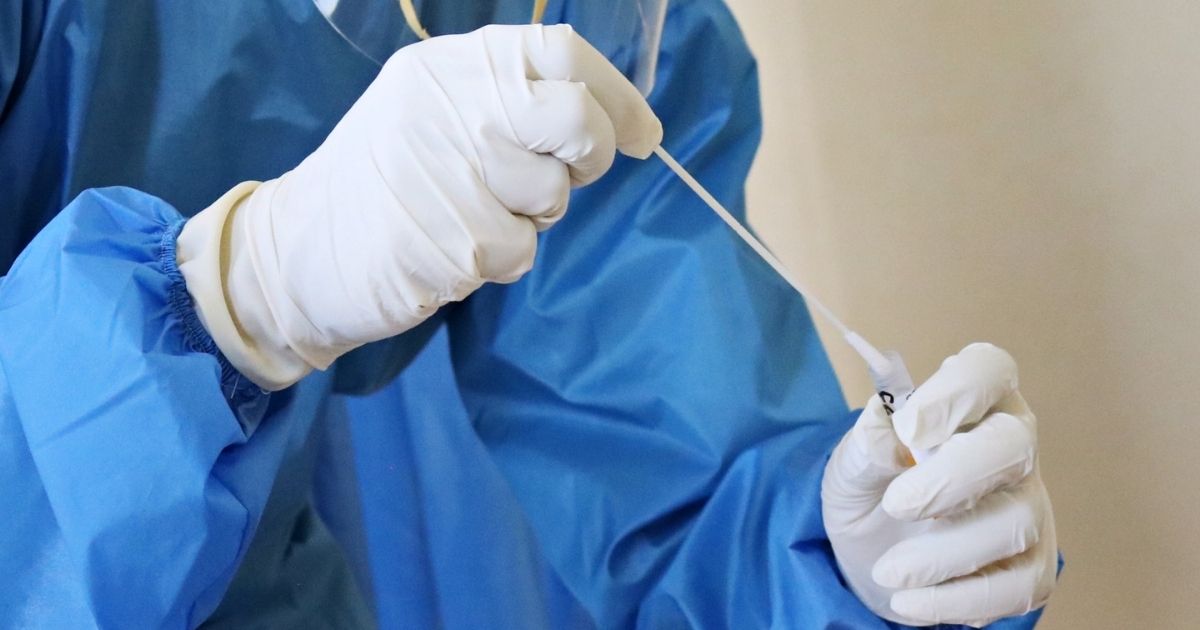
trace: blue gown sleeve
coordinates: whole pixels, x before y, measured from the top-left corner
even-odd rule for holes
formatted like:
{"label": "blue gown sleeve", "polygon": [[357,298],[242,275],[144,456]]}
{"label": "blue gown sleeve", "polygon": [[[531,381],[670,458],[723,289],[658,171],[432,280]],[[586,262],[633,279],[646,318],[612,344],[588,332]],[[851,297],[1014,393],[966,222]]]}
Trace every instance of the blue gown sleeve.
{"label": "blue gown sleeve", "polygon": [[[892,626],[871,614],[842,582],[821,521],[820,480],[828,454],[853,421],[802,300],[658,162],[619,159],[610,175],[574,195],[565,220],[542,237],[535,269],[516,286],[487,286],[449,316],[452,357],[461,395],[474,427],[515,491],[546,557],[599,627],[693,627],[884,628]],[[756,66],[725,6],[715,0],[671,3],[653,104],[665,125],[665,146],[735,212],[743,213],[743,184],[760,135]],[[1029,627],[1036,615],[997,627]]]}
{"label": "blue gown sleeve", "polygon": [[6,586],[0,590],[0,627],[195,627],[216,607],[250,541],[284,450],[287,428],[264,421],[270,398],[228,366],[198,321],[175,263],[174,244],[184,218],[165,202],[130,189],[86,190],[52,221],[23,252],[0,285],[0,497],[9,516],[0,531],[0,567]]}

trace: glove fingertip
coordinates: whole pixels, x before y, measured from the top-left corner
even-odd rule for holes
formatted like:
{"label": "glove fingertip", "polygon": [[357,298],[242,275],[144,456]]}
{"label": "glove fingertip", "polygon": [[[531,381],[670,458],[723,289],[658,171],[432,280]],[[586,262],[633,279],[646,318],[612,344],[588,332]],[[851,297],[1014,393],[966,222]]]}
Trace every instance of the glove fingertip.
{"label": "glove fingertip", "polygon": [[897,589],[903,587],[905,581],[899,570],[889,554],[886,554],[876,562],[872,568],[871,575],[873,581],[880,586],[889,589]]}
{"label": "glove fingertip", "polygon": [[937,410],[927,408],[917,401],[911,402],[893,415],[893,427],[900,441],[910,449],[929,450],[941,444],[946,438],[945,424]]}
{"label": "glove fingertip", "polygon": [[636,134],[632,134],[628,137],[620,138],[618,142],[618,148],[622,154],[638,159],[647,159],[653,152],[654,148],[660,145],[663,137],[663,128],[660,120],[647,107],[646,118]]}
{"label": "glove fingertip", "polygon": [[889,605],[896,614],[908,620],[930,624],[935,624],[940,622],[936,615],[934,593],[934,587],[903,590],[895,592],[891,597]]}
{"label": "glove fingertip", "polygon": [[897,520],[906,521],[914,521],[922,519],[928,502],[920,499],[917,491],[907,480],[906,475],[901,475],[888,486],[881,500],[881,505],[886,513]]}

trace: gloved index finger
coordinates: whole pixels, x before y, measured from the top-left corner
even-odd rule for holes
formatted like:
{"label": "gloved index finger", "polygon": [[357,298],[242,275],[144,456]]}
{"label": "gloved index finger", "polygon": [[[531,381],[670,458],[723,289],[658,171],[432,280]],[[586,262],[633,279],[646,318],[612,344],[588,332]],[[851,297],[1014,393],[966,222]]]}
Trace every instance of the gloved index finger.
{"label": "gloved index finger", "polygon": [[992,407],[1017,390],[1017,368],[1015,362],[1007,352],[991,344],[975,342],[946,360],[934,375],[919,387],[893,417],[894,428],[901,441],[910,448],[926,450],[938,446],[963,427],[978,423]]}
{"label": "gloved index finger", "polygon": [[527,64],[527,78],[534,80],[557,80],[578,82],[584,84],[612,121],[615,132],[617,148],[624,154],[645,159],[662,140],[662,125],[646,101],[631,82],[597,50],[566,24],[535,27],[516,27],[493,26],[485,36],[491,39],[492,35],[511,28],[519,29],[521,44]]}

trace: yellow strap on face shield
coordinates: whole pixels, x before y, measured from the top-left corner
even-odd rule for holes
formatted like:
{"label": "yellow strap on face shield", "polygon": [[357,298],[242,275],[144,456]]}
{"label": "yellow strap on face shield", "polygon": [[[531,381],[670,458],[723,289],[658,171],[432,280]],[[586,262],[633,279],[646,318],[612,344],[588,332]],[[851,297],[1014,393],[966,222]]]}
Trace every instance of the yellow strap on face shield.
{"label": "yellow strap on face shield", "polygon": [[[408,26],[422,41],[431,37],[422,25],[412,0],[399,0],[400,6]],[[534,4],[530,24],[537,24],[541,22],[543,18],[548,0],[534,0]]]}
{"label": "yellow strap on face shield", "polygon": [[409,28],[417,34],[420,39],[424,40],[430,38],[429,33],[424,28],[419,19],[412,0],[400,0],[401,9]]}

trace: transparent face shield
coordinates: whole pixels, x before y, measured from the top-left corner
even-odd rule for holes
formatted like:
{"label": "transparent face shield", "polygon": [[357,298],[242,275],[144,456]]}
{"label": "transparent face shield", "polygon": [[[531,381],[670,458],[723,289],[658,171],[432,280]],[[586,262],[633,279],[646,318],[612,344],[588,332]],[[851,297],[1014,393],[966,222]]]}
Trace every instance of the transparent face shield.
{"label": "transparent face shield", "polygon": [[489,24],[567,23],[608,58],[646,96],[653,89],[667,0],[313,0],[321,13],[341,36],[363,55],[381,65],[399,48],[429,36],[468,32]]}

